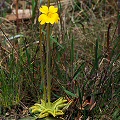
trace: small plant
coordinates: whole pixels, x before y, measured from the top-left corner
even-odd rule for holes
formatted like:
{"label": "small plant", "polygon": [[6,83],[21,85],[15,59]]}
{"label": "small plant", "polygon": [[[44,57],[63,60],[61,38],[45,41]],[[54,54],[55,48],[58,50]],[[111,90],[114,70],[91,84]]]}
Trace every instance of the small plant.
{"label": "small plant", "polygon": [[[44,85],[45,86],[44,91],[44,96],[42,100],[41,99],[41,104],[36,103],[34,106],[30,107],[30,111],[34,114],[35,114],[36,119],[37,118],[43,118],[49,116],[50,114],[54,117],[61,115],[65,114],[64,113],[64,110],[68,108],[71,103],[72,102],[67,103],[67,100],[62,97],[58,98],[57,100],[52,103],[51,100],[51,79],[50,70],[51,72],[50,67],[50,24],[58,23],[58,22],[60,19],[58,13],[57,14],[58,9],[53,6],[49,6],[49,3],[47,8],[47,6],[43,6],[40,8],[40,12],[43,13],[39,16],[38,20],[40,23],[40,25],[42,25],[46,23],[47,23],[47,40],[46,40],[47,42],[46,55],[47,53],[46,58],[46,65],[47,87],[47,101],[46,98],[46,85],[45,83],[43,71],[42,72],[42,74],[41,74]],[[40,38],[40,47],[42,46],[41,43],[42,43]],[[42,52],[40,52],[40,56],[42,56]],[[43,61],[41,58],[41,63],[43,63]],[[42,35],[41,33],[40,31],[40,35]],[[43,68],[41,69],[43,70]]]}
{"label": "small plant", "polygon": [[59,115],[63,115],[65,113],[63,111],[69,107],[70,103],[67,103],[67,99],[66,101],[63,97],[61,97],[52,103],[50,102],[51,103],[47,103],[43,100],[41,100],[41,104],[36,103],[36,104],[29,109],[33,110],[30,112],[35,113],[35,115],[39,118],[41,118],[49,116],[50,114],[55,117]]}

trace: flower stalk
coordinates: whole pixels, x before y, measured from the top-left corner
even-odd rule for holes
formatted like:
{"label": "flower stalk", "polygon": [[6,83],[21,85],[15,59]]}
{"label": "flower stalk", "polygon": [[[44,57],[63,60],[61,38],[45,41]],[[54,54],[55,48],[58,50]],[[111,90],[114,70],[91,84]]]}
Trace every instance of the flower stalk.
{"label": "flower stalk", "polygon": [[41,82],[43,83],[40,83],[44,86],[43,91],[43,99],[46,103],[46,85],[44,71],[44,65],[43,58],[43,54],[42,50],[43,52],[42,40],[43,36],[42,31],[42,26],[40,24],[40,43],[39,41],[40,47],[40,56],[41,70]]}
{"label": "flower stalk", "polygon": [[50,0],[48,0],[48,8],[50,5]]}
{"label": "flower stalk", "polygon": [[[47,63],[46,61],[47,67],[47,91],[48,103],[50,106],[51,94],[51,82],[50,69],[50,25],[48,22],[47,27]],[[50,5],[50,0],[48,0],[48,9]]]}
{"label": "flower stalk", "polygon": [[47,78],[47,94],[48,100],[48,104],[50,104],[51,96],[51,82],[50,69],[50,24],[47,24],[47,53],[46,64]]}

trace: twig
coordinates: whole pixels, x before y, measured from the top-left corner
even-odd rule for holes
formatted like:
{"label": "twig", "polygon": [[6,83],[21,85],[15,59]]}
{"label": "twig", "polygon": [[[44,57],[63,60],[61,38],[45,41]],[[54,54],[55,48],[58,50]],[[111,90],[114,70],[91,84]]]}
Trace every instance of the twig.
{"label": "twig", "polygon": [[120,14],[120,0],[118,0],[118,35],[120,35],[120,16],[119,18]]}
{"label": "twig", "polygon": [[107,53],[108,65],[110,62],[110,30],[112,23],[110,23],[108,27],[107,36]]}
{"label": "twig", "polygon": [[18,55],[17,51],[12,44],[8,38],[5,33],[2,29],[0,25],[0,30],[1,30],[4,36],[9,44],[14,50],[17,54]]}
{"label": "twig", "polygon": [[19,31],[19,24],[18,11],[18,0],[16,0],[16,19],[17,29],[16,30],[18,34]]}

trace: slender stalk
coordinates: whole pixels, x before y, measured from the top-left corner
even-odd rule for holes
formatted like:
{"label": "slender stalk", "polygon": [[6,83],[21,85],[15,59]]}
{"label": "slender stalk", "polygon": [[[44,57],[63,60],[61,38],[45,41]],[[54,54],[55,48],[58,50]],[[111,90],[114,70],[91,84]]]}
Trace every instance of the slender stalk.
{"label": "slender stalk", "polygon": [[[50,71],[50,24],[47,24],[47,53],[46,64],[47,78],[47,94],[48,100],[48,104],[50,104],[51,96],[51,84]],[[50,0],[48,0],[48,8],[50,5]]]}
{"label": "slender stalk", "polygon": [[16,30],[17,28],[17,34],[19,31],[19,25],[18,12],[18,0],[16,0],[16,21],[17,25]]}
{"label": "slender stalk", "polygon": [[108,27],[107,36],[107,53],[108,65],[110,64],[110,30],[112,23],[110,23]]}
{"label": "slender stalk", "polygon": [[47,76],[47,91],[48,103],[50,103],[51,95],[51,84],[50,71],[50,24],[47,24],[47,53],[46,62]]}
{"label": "slender stalk", "polygon": [[118,35],[120,35],[120,16],[119,18],[120,14],[120,0],[118,0]]}
{"label": "slender stalk", "polygon": [[41,78],[42,84],[44,87],[43,94],[43,98],[46,104],[46,85],[44,71],[44,65],[43,58],[43,54],[42,49],[43,51],[42,42],[42,37],[43,39],[42,32],[42,26],[40,24],[40,44],[39,42],[40,46],[40,56],[41,70]]}
{"label": "slender stalk", "polygon": [[48,0],[48,8],[50,5],[50,0]]}

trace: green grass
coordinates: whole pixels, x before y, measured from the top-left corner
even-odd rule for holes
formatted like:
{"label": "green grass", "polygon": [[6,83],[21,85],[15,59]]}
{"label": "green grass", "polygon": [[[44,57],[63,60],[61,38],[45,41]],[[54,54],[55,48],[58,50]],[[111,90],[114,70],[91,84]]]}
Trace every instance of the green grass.
{"label": "green grass", "polygon": [[[79,115],[83,114],[83,119],[87,118],[86,107],[83,111],[79,109],[84,100],[84,97],[91,95],[94,95],[96,104],[90,113],[93,119],[97,120],[108,119],[119,120],[119,116],[120,92],[120,51],[119,47],[120,43],[119,40],[120,38],[117,34],[117,12],[110,2],[103,0],[96,4],[92,3],[93,7],[87,7],[89,6],[87,2],[83,2],[81,9],[81,3],[78,1],[68,4],[69,8],[65,10],[65,4],[61,3],[59,11],[61,16],[61,24],[54,26],[51,31],[52,33],[50,38],[51,40],[51,63],[52,83],[52,101],[53,101],[61,96],[64,96],[68,98],[73,100],[73,103],[63,117],[68,120],[72,120],[79,116]],[[21,29],[19,34],[21,34],[25,37],[17,38],[18,41],[17,46],[13,45],[18,53],[16,53],[14,49],[10,47],[4,42],[5,38],[2,36],[0,41],[1,45],[0,54],[0,108],[4,109],[8,108],[10,109],[14,106],[21,106],[20,102],[29,107],[38,101],[38,103],[43,96],[43,91],[44,87],[41,81],[42,80],[41,67],[42,65],[45,75],[45,82],[46,80],[45,60],[46,58],[46,26],[43,26],[42,31],[43,36],[41,45],[42,47],[40,54],[40,45],[35,42],[40,40],[39,28],[39,24],[38,22],[34,24],[33,22],[38,14],[34,9],[38,9],[36,5],[33,0],[32,3],[33,19],[29,21],[21,23]],[[11,29],[14,25],[10,23],[5,23],[5,25],[2,24],[1,27],[5,33],[9,37],[16,35],[16,31]],[[108,61],[107,46],[107,34],[108,26],[112,18],[109,16],[113,16],[113,23],[110,29],[110,62]],[[11,40],[12,44],[15,44],[14,40],[15,39]],[[1,109],[1,115],[5,114]],[[43,61],[41,62],[41,56]],[[39,55],[42,53],[42,56]],[[69,118],[66,116],[70,116]]]}

